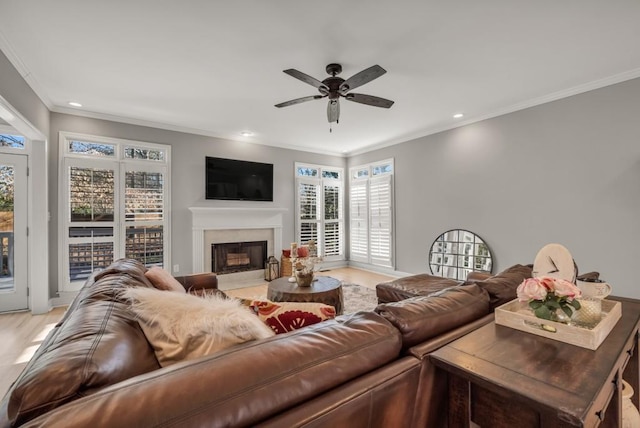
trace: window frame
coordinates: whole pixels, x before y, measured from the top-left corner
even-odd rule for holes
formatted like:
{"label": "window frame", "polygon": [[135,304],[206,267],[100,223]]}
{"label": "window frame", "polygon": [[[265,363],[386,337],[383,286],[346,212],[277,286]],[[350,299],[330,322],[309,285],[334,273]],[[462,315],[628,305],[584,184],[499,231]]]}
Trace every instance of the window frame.
{"label": "window frame", "polygon": [[[306,245],[306,242],[301,242],[301,227],[303,223],[316,223],[318,240],[317,244],[318,255],[322,257],[324,261],[339,261],[346,260],[345,243],[345,226],[346,222],[345,215],[345,183],[344,168],[305,163],[300,162],[296,162],[294,166],[296,217],[295,220],[295,240],[301,245]],[[301,219],[300,191],[299,190],[302,183],[316,186],[317,193],[316,206],[316,219],[313,220]],[[325,206],[325,187],[338,187],[338,219],[326,219]],[[325,226],[330,224],[338,224],[338,247],[337,254],[329,255],[325,253],[326,248]],[[313,170],[317,170],[317,175],[313,176],[297,174],[300,168],[304,168]],[[337,173],[337,178],[325,176],[325,173]]]}
{"label": "window frame", "polygon": [[15,128],[10,125],[0,125],[0,134],[17,135],[23,137],[25,141],[23,148],[8,147],[4,147],[0,146],[0,152],[4,153],[13,154],[20,154],[27,155],[31,154],[31,150],[32,144],[30,139],[22,133],[18,132]]}
{"label": "window frame", "polygon": [[[395,164],[394,157],[370,163],[349,167],[349,192],[350,200],[349,223],[350,227],[349,260],[387,268],[395,268],[395,208],[394,185]],[[389,188],[388,204],[388,219],[389,253],[388,257],[382,257],[378,254],[372,254],[372,235],[387,228],[380,227],[374,227],[374,217],[387,218],[386,216],[374,215],[371,208],[372,198],[376,196],[372,194],[372,183],[377,186],[383,184]],[[366,212],[356,217],[352,211],[351,197],[353,189],[357,186],[364,187],[365,199],[364,208]],[[354,251],[354,245],[362,245],[360,241],[356,242],[350,238],[354,236],[354,223],[363,224],[366,231],[366,255],[361,251]],[[383,168],[382,172],[376,172]]]}
{"label": "window frame", "polygon": [[[83,222],[81,226],[94,226],[98,227],[113,224],[114,259],[125,257],[126,235],[127,227],[139,222],[127,221],[125,213],[125,178],[127,171],[161,172],[164,176],[163,183],[163,218],[154,223],[163,223],[163,265],[167,270],[171,264],[171,146],[167,145],[68,132],[61,131],[59,135],[58,191],[59,199],[58,213],[59,217],[58,226],[59,261],[58,284],[58,292],[76,292],[86,280],[71,281],[69,274],[69,244],[84,240],[69,237],[69,228],[78,223],[71,221],[69,207],[69,186],[68,167],[73,166],[93,168],[114,169],[114,218],[112,222]],[[114,156],[101,156],[83,153],[74,153],[68,148],[71,140],[79,140],[93,143],[114,145]],[[125,158],[124,146],[164,151],[164,160],[157,160]],[[90,238],[96,243],[110,240],[106,238]]]}

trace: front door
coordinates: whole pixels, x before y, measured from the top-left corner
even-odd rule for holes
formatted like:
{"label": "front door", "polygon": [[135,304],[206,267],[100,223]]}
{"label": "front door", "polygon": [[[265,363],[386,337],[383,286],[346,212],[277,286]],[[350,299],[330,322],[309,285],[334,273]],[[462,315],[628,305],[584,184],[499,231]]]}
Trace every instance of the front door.
{"label": "front door", "polygon": [[28,309],[27,268],[27,157],[23,155],[0,154],[0,295],[0,312]]}

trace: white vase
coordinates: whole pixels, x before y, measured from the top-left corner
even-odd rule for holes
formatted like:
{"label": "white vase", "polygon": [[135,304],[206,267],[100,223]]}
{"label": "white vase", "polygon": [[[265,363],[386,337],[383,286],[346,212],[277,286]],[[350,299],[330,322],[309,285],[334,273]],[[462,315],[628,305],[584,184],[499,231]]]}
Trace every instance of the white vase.
{"label": "white vase", "polygon": [[640,428],[640,413],[636,407],[632,404],[631,397],[633,396],[634,392],[633,388],[625,381],[623,379],[622,396],[622,428]]}

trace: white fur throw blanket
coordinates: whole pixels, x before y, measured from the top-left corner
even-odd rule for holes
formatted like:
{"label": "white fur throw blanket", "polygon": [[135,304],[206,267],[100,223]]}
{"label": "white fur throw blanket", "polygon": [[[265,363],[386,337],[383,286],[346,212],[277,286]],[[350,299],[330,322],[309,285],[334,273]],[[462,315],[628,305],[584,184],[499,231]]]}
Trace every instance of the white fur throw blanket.
{"label": "white fur throw blanket", "polygon": [[274,336],[274,331],[263,323],[250,309],[242,305],[239,300],[222,298],[215,295],[196,296],[184,293],[178,293],[142,287],[126,289],[122,295],[132,303],[132,309],[137,316],[144,333],[154,349],[157,359],[163,367],[185,359],[191,359],[205,356],[239,343]]}

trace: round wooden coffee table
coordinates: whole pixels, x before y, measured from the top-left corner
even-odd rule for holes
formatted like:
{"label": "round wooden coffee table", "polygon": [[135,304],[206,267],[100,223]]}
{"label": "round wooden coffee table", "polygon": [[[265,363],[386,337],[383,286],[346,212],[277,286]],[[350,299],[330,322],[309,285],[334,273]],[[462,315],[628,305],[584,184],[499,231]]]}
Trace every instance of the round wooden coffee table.
{"label": "round wooden coffee table", "polygon": [[326,304],[334,307],[337,315],[341,315],[343,311],[343,293],[340,281],[334,278],[326,276],[315,276],[311,286],[309,287],[299,287],[296,282],[289,282],[288,277],[279,278],[270,282],[268,286],[267,298],[272,301],[277,302],[313,302]]}

